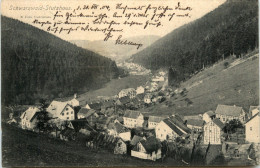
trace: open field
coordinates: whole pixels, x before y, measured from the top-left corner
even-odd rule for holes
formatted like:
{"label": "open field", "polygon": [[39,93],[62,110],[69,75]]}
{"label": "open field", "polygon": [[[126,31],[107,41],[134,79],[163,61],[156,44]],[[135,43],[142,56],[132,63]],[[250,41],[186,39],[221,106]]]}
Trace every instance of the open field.
{"label": "open field", "polygon": [[[165,103],[159,104],[143,110],[149,112],[150,114],[163,115],[168,115],[174,113],[178,113],[184,115],[194,115],[203,113],[209,110],[215,110],[218,104],[234,105],[241,106],[247,111],[250,105],[258,105],[259,89],[259,60],[258,54],[246,59],[236,59],[234,60],[230,58],[220,62],[209,68],[193,76],[192,78],[181,84],[181,88],[185,88],[189,91],[186,96],[180,96],[180,95],[173,97],[170,101],[174,104],[170,107],[166,107]],[[186,98],[190,99],[193,103],[187,106]],[[224,62],[229,62],[229,67],[227,68],[224,67]]]}
{"label": "open field", "polygon": [[163,161],[158,161],[154,162],[152,161],[142,160],[125,155],[114,155],[112,151],[102,150],[104,149],[95,150],[91,150],[85,147],[83,142],[74,141],[68,142],[61,141],[56,139],[49,138],[43,135],[36,134],[36,133],[23,130],[10,125],[2,124],[2,151],[3,167],[26,166],[31,166],[29,167],[38,166],[93,166],[137,166],[174,166],[178,165],[178,161],[168,158]]}
{"label": "open field", "polygon": [[86,101],[93,101],[99,96],[113,96],[117,94],[123,89],[130,88],[135,88],[135,90],[138,86],[143,85],[149,80],[149,76],[145,75],[132,75],[124,78],[118,79],[114,79],[107,83],[103,88],[96,90],[90,91],[80,95],[79,96],[78,100],[80,101],[80,105],[85,105]]}

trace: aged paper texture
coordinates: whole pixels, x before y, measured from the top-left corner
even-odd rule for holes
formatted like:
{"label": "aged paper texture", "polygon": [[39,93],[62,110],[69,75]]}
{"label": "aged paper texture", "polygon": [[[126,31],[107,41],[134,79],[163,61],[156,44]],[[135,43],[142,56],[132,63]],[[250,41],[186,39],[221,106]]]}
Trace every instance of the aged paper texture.
{"label": "aged paper texture", "polygon": [[259,165],[260,149],[259,77],[258,0],[143,0],[97,0],[2,0],[1,5],[1,97],[2,131],[2,167],[25,166],[73,166],[96,166],[100,167],[111,166],[249,166]]}

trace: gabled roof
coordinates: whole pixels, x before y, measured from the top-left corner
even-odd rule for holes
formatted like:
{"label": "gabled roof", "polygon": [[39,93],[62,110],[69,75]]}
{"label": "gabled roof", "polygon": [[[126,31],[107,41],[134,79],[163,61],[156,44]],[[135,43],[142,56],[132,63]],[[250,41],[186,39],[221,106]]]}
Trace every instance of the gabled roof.
{"label": "gabled roof", "polygon": [[75,131],[79,131],[80,129],[84,128],[88,129],[93,130],[93,128],[91,128],[86,120],[80,120],[82,119],[78,120],[74,120],[70,121],[70,122],[75,130]]}
{"label": "gabled roof", "polygon": [[259,117],[260,116],[260,112],[257,113],[248,120],[245,124],[246,124],[250,121],[257,116]]}
{"label": "gabled roof", "polygon": [[180,129],[176,127],[172,121],[171,122],[170,118],[167,118],[162,121],[167,125],[176,133],[180,136],[182,136],[184,134]]}
{"label": "gabled roof", "polygon": [[148,122],[154,122],[158,123],[162,121],[164,118],[159,116],[149,116]]}
{"label": "gabled roof", "polygon": [[84,108],[81,108],[78,113],[78,115],[82,115],[86,118],[87,118],[96,112],[94,111],[96,110]]}
{"label": "gabled roof", "polygon": [[121,124],[117,122],[115,123],[109,123],[108,128],[109,129],[114,129],[117,133],[121,133],[126,132],[129,130],[126,128]]}
{"label": "gabled roof", "polygon": [[216,118],[211,121],[216,124],[219,128],[223,129],[225,126],[218,118]]}
{"label": "gabled roof", "polygon": [[109,101],[105,101],[102,103],[102,107],[107,108],[113,107],[114,105],[114,101],[112,100],[107,100]]}
{"label": "gabled roof", "polygon": [[90,107],[90,109],[99,110],[101,109],[102,103],[98,102],[94,103],[91,103],[87,105]]}
{"label": "gabled roof", "polygon": [[211,111],[207,111],[206,114],[211,117],[215,115],[215,113],[214,112],[210,110]]}
{"label": "gabled roof", "polygon": [[53,101],[52,102],[47,109],[47,112],[51,113],[54,117],[55,117],[59,116],[64,109],[68,104],[67,102]]}
{"label": "gabled roof", "polygon": [[172,115],[170,118],[171,122],[175,124],[177,126],[182,130],[187,133],[191,133],[191,130],[185,125],[183,120],[177,115]]}
{"label": "gabled roof", "polygon": [[27,120],[31,121],[30,122],[35,118],[37,117],[40,112],[40,109],[36,107],[30,107],[24,112],[23,112],[20,118],[22,119],[27,118]]}
{"label": "gabled roof", "polygon": [[124,116],[124,117],[129,118],[137,119],[141,113],[142,112],[130,110],[126,110]]}
{"label": "gabled roof", "polygon": [[190,125],[202,127],[204,123],[204,121],[203,120],[193,119],[188,119],[187,121],[187,125]]}
{"label": "gabled roof", "polygon": [[254,116],[252,115],[252,111],[256,110],[257,111],[259,112],[260,110],[260,106],[250,106],[249,111],[249,116],[250,114],[249,118],[250,117]]}
{"label": "gabled roof", "polygon": [[130,142],[130,144],[134,146],[139,142],[144,139],[142,138],[144,137],[136,136],[138,135],[134,135],[134,136]]}
{"label": "gabled roof", "polygon": [[154,136],[150,136],[152,137],[149,137],[145,140],[141,140],[140,142],[143,146],[145,149],[147,153],[151,153],[155,151],[159,151],[157,150],[161,148],[161,144],[159,140],[157,140]]}
{"label": "gabled roof", "polygon": [[215,113],[217,114],[231,116],[239,117],[242,111],[242,107],[233,106],[225,105],[218,105]]}
{"label": "gabled roof", "polygon": [[130,98],[129,96],[127,96],[119,98],[119,101],[123,104],[129,103],[131,99]]}

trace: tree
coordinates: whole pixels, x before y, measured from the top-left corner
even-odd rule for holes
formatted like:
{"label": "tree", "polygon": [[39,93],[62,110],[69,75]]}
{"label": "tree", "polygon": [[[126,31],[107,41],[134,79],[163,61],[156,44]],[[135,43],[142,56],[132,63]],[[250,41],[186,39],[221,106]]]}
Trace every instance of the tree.
{"label": "tree", "polygon": [[244,128],[243,124],[237,119],[232,119],[234,120],[231,120],[225,124],[225,129],[223,130],[227,133],[235,133],[237,128]]}

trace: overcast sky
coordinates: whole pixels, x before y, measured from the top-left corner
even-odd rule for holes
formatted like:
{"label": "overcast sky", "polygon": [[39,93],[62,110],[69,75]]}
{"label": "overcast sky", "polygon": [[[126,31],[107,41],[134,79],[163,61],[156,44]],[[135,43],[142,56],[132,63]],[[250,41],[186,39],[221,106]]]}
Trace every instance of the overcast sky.
{"label": "overcast sky", "polygon": [[[132,7],[140,5],[146,5],[150,4],[153,6],[157,6],[159,5],[173,7],[180,2],[182,6],[188,6],[192,8],[190,12],[191,17],[183,18],[174,18],[169,22],[163,22],[164,24],[158,28],[153,27],[149,25],[145,30],[143,27],[131,26],[133,27],[125,26],[121,26],[124,31],[122,35],[125,38],[133,36],[146,35],[154,35],[163,36],[169,33],[175,29],[183,25],[201,17],[207,13],[213,10],[226,1],[224,0],[164,0],[163,2],[160,0],[139,1],[137,0],[115,0],[107,1],[97,0],[92,2],[85,0],[72,0],[68,1],[60,0],[52,0],[48,1],[44,0],[2,0],[2,14],[6,16],[21,20],[22,21],[31,25],[35,17],[42,16],[48,16],[52,17],[56,11],[51,9],[45,10],[14,10],[18,7],[38,7],[43,6],[46,8],[48,5],[49,7],[60,6],[65,7],[73,9],[80,5],[82,6],[94,3],[101,5],[107,5],[111,6],[111,10],[107,14],[112,16],[114,12],[113,7],[122,2],[124,7],[126,5]],[[68,34],[63,33],[59,34],[54,34],[59,37],[66,40],[100,40],[104,39],[104,34],[100,33],[86,32],[79,31],[81,32],[75,32]],[[39,26],[33,25],[44,30],[47,28]],[[30,16],[33,18],[26,18],[26,16]],[[43,21],[48,21],[45,19],[40,19]],[[141,19],[138,21],[142,21]]]}

